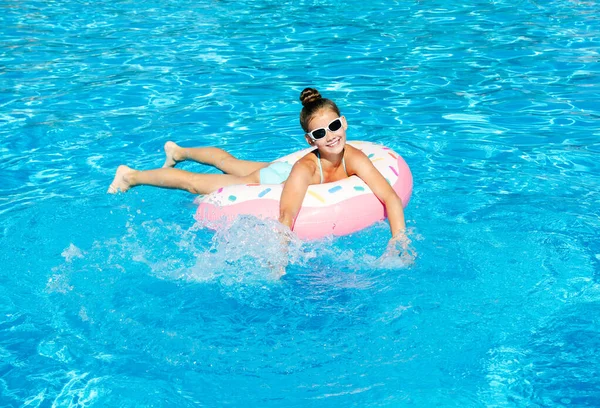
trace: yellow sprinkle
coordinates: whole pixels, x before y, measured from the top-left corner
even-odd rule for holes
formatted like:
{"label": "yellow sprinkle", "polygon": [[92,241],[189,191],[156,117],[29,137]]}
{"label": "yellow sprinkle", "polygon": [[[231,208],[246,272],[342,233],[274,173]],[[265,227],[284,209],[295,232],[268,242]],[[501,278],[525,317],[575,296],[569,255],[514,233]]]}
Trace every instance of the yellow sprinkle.
{"label": "yellow sprinkle", "polygon": [[309,190],[306,192],[323,203],[325,203],[326,202],[324,198],[318,194],[310,190]]}
{"label": "yellow sprinkle", "polygon": [[370,161],[375,162],[380,160],[383,160],[383,158],[376,158]]}

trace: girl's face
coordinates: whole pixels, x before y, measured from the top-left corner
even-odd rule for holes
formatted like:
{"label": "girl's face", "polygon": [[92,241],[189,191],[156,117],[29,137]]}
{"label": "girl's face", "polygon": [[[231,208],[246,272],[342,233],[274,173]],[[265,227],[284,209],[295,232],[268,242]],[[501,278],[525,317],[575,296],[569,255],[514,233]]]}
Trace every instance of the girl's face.
{"label": "girl's face", "polygon": [[341,153],[345,147],[347,123],[343,116],[339,117],[335,111],[328,109],[324,109],[315,113],[308,123],[309,132],[305,136],[309,144],[316,146],[319,150],[332,153]]}

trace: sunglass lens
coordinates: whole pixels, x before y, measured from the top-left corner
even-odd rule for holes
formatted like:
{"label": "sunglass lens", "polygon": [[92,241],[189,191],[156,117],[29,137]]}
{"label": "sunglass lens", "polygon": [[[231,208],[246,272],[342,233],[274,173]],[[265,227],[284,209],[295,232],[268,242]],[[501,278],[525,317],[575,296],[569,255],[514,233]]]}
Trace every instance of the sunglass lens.
{"label": "sunglass lens", "polygon": [[318,139],[324,138],[326,134],[326,130],[322,128],[321,129],[317,129],[312,132],[312,134],[313,138]]}
{"label": "sunglass lens", "polygon": [[340,129],[342,125],[341,120],[339,119],[335,119],[329,126],[329,130],[333,132],[334,132]]}

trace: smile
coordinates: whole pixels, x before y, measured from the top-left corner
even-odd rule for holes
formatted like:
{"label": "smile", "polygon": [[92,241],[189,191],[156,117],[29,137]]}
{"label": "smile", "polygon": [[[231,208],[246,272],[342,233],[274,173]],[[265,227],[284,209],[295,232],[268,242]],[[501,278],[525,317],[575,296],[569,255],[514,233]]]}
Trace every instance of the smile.
{"label": "smile", "polygon": [[340,142],[341,138],[339,137],[336,138],[326,144],[327,147],[334,147]]}

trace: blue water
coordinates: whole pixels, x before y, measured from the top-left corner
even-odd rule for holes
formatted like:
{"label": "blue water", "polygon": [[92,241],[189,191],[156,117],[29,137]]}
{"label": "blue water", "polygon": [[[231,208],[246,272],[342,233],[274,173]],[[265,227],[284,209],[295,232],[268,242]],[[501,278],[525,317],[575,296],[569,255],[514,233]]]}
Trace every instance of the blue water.
{"label": "blue water", "polygon": [[[80,406],[433,407],[600,407],[600,240],[600,5],[596,0],[514,1],[270,1],[14,1],[0,1],[0,392],[0,406]],[[248,160],[272,160],[305,146],[298,122],[299,92],[311,85],[338,103],[349,122],[348,138],[386,144],[403,155],[413,171],[416,186],[406,213],[415,259],[411,266],[397,259],[381,259],[390,233],[384,222],[350,236],[311,243],[292,243],[287,274],[279,281],[270,274],[270,262],[285,262],[271,224],[243,218],[227,231],[214,232],[195,226],[193,196],[183,192],[140,187],[116,196],[104,194],[119,163],[145,170],[163,165],[163,143],[172,139],[185,146],[216,145]],[[181,168],[196,171],[215,171],[186,162]]]}

